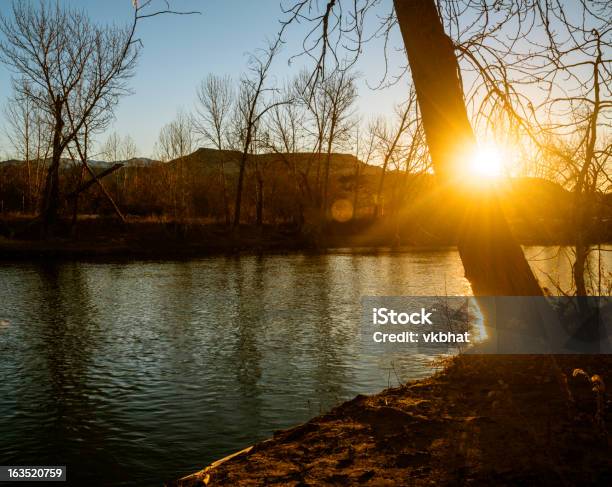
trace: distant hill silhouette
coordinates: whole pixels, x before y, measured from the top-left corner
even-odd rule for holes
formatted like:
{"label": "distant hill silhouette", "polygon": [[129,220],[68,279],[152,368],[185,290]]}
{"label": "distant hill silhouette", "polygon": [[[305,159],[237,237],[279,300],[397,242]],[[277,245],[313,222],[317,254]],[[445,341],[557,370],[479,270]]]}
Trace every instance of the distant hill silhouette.
{"label": "distant hill silhouette", "polygon": [[[227,174],[238,173],[241,155],[240,151],[226,150],[220,150],[208,148],[200,148],[185,157],[170,161],[166,164],[184,163],[191,170],[198,172],[218,171],[218,167],[222,163]],[[295,164],[298,170],[306,171],[309,165],[315,170],[318,160],[323,164],[326,158],[326,154],[304,153],[295,153],[291,154],[281,153],[266,153],[264,154],[250,154],[248,160],[252,162],[256,161],[266,167],[276,164],[287,167],[291,164]],[[330,159],[330,171],[337,174],[350,174],[354,173],[357,160],[353,154],[333,153]],[[362,164],[361,170],[363,174],[374,174],[382,170],[377,166],[367,166]]]}
{"label": "distant hill silhouette", "polygon": [[[209,148],[199,148],[192,153],[184,157],[165,162],[145,157],[135,157],[128,160],[112,161],[90,160],[89,165],[93,168],[101,170],[121,162],[126,168],[135,167],[143,168],[183,163],[189,172],[195,175],[203,175],[218,173],[221,162],[228,177],[238,175],[241,152],[232,150],[220,150]],[[501,192],[501,197],[512,199],[516,196],[530,206],[536,205],[541,210],[558,210],[560,205],[571,205],[571,193],[556,183],[542,178],[528,177],[511,178],[508,185],[504,185]],[[278,169],[289,172],[294,164],[297,171],[303,173],[309,171],[309,175],[314,175],[319,163],[323,168],[326,154],[304,153],[285,154],[281,153],[249,154],[248,166],[257,161],[265,170]],[[353,154],[332,153],[330,163],[330,171],[332,176],[349,185],[354,177],[357,160]],[[380,177],[381,167],[361,163],[360,176],[365,179]],[[25,163],[15,159],[0,161],[0,168],[11,166],[17,167]],[[419,176],[422,186],[428,186],[433,183],[433,174],[423,174]],[[62,166],[72,167],[75,162],[68,158],[62,158]],[[390,178],[398,174],[397,171],[388,171]],[[603,197],[607,200],[612,200],[612,192]]]}

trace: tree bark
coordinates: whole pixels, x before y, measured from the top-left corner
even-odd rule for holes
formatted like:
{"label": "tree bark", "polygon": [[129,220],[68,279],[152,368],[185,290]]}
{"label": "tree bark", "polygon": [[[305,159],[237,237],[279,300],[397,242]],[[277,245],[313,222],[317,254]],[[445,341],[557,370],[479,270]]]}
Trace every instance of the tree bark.
{"label": "tree bark", "polygon": [[47,172],[45,188],[41,211],[42,221],[42,237],[47,237],[52,236],[54,228],[57,222],[59,207],[59,170],[61,157],[64,148],[61,134],[65,125],[62,114],[63,101],[59,100],[55,104],[55,113],[54,128],[52,146],[52,160]]}
{"label": "tree bark", "polygon": [[465,273],[475,295],[536,296],[543,293],[518,243],[512,234],[495,192],[489,189],[474,190],[463,182],[470,177],[465,174],[466,161],[476,146],[476,139],[468,118],[458,64],[452,40],[446,35],[436,8],[435,0],[394,0],[397,17],[404,42],[420,109],[426,138],[443,202],[451,217],[457,219],[458,229],[458,247]]}

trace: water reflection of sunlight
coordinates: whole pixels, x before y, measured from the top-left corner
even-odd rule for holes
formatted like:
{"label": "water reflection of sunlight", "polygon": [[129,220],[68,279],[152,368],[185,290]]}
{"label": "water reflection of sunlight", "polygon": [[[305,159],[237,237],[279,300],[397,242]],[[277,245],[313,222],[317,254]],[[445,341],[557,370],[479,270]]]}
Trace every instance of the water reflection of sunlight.
{"label": "water reflection of sunlight", "polygon": [[470,299],[469,310],[471,320],[472,324],[472,341],[476,343],[481,343],[485,341],[488,337],[488,335],[484,321],[484,317],[475,299]]}

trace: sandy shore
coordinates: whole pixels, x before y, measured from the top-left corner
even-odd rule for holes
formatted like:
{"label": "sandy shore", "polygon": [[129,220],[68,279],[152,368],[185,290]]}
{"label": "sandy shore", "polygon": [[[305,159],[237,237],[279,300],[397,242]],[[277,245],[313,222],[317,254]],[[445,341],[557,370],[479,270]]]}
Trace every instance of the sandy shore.
{"label": "sandy shore", "polygon": [[[269,439],[185,478],[166,484],[178,487],[209,485],[288,485],[292,486],[339,485],[415,486],[428,485],[612,485],[612,442],[608,433],[612,428],[612,403],[601,390],[605,383],[612,384],[612,356],[567,356],[554,358],[542,356],[463,356],[451,360],[443,371],[428,379],[417,381],[370,396],[359,396],[325,414],[293,429],[279,432]],[[593,390],[599,379],[589,380],[594,374],[600,377],[599,392]],[[587,374],[572,375],[578,367]]]}

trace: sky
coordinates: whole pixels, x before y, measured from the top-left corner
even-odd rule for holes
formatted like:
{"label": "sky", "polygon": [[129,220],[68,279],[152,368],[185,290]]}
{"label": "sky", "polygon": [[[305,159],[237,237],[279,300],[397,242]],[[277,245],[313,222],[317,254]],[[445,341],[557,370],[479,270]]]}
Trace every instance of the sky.
{"label": "sky", "polygon": [[[171,0],[172,8],[184,11],[199,10],[201,15],[179,16],[164,15],[144,20],[139,27],[138,33],[143,45],[135,75],[131,81],[134,94],[122,99],[116,111],[116,120],[106,133],[97,137],[102,144],[110,132],[116,131],[121,136],[129,135],[135,140],[139,157],[153,157],[154,144],[163,125],[171,121],[179,110],[193,112],[196,85],[210,73],[231,76],[236,79],[245,71],[248,53],[265,46],[267,39],[274,38],[280,27],[279,20],[282,15],[279,0]],[[383,90],[370,89],[368,85],[376,85],[384,69],[382,49],[380,41],[373,41],[364,51],[356,68],[362,75],[360,82],[359,112],[365,119],[392,114],[394,105],[404,101],[407,94],[406,83],[401,83]],[[60,3],[84,9],[95,22],[127,24],[132,17],[132,0],[60,0]],[[288,31],[285,45],[274,65],[274,80],[279,84],[299,71],[305,61],[299,60],[288,66],[290,56],[299,54],[304,33],[304,26],[296,26]],[[11,75],[6,66],[0,64],[0,105],[4,106],[11,93]],[[0,159],[10,154],[11,150],[4,134],[5,116],[0,113]],[[11,0],[0,0],[0,13],[10,15]],[[403,61],[403,53],[393,54],[398,70]],[[392,2],[388,0],[381,4],[381,14],[390,10]],[[397,45],[402,45],[397,36]]]}

